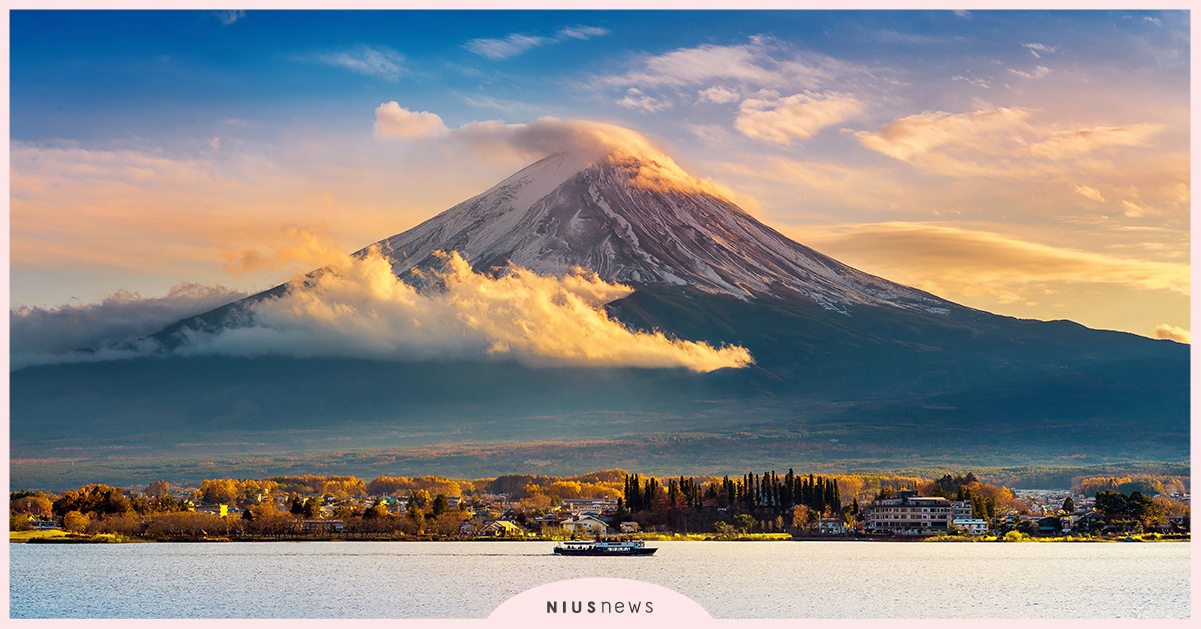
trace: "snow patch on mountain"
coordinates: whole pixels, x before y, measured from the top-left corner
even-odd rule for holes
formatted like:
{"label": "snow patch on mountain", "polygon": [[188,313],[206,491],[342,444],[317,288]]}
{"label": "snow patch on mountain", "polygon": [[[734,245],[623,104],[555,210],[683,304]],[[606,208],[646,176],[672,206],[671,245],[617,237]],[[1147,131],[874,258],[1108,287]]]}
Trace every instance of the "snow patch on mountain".
{"label": "snow patch on mountain", "polygon": [[598,160],[558,153],[542,159],[482,193],[405,232],[379,242],[398,276],[420,282],[419,270],[437,263],[435,251],[458,251],[480,272],[512,264],[543,274],[562,275],[577,267],[596,272],[603,280],[639,286],[657,285],[684,286],[745,299],[768,298],[809,299],[828,309],[849,314],[848,306],[856,304],[888,305],[946,315],[956,305],[929,294],[858,271],[783,236],[726,199],[686,185],[675,189],[660,179],[657,185],[645,184],[662,166],[639,158],[618,155]]}

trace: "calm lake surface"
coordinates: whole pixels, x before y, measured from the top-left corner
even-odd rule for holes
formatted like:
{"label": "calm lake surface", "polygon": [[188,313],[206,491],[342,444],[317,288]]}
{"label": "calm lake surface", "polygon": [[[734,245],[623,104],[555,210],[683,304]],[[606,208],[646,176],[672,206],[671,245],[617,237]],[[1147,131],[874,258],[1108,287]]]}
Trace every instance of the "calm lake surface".
{"label": "calm lake surface", "polygon": [[1190,549],[1188,543],[1023,543],[735,542],[650,542],[660,549],[654,557],[563,557],[551,555],[551,542],[288,542],[252,543],[73,545],[10,544],[10,614],[20,618],[484,618],[511,596],[538,585],[571,578],[608,577],[635,579],[671,588],[701,604],[715,618],[1184,618],[1190,615]]}

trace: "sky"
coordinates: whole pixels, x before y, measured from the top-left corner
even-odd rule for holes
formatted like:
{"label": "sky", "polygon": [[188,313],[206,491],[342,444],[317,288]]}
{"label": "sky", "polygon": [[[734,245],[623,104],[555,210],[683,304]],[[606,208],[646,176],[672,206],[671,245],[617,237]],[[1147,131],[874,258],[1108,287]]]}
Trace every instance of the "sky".
{"label": "sky", "polygon": [[1189,341],[1189,26],[1187,12],[1074,11],[736,12],[293,12],[289,11],[53,12],[15,11],[11,14],[10,169],[11,305],[44,309],[139,303],[192,308],[270,287],[326,261],[330,252],[349,252],[398,233],[484,190],[534,160],[529,153],[464,142],[463,128],[512,128],[548,117],[619,125],[644,136],[688,172],[733,191],[744,208],[781,233],[855,267],[984,310],[1023,318],[1062,319],[1154,337]]}

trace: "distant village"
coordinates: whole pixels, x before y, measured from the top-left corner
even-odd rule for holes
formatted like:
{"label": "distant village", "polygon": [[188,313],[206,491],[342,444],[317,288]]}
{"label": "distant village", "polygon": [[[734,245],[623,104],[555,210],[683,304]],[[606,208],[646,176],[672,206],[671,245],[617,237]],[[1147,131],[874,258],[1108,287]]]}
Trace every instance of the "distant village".
{"label": "distant village", "polygon": [[970,539],[1103,538],[1135,535],[1188,536],[1190,528],[1187,477],[1079,479],[1074,488],[1058,490],[1012,490],[981,482],[971,474],[929,480],[883,475],[799,476],[790,471],[781,477],[774,472],[735,478],[700,477],[652,478],[615,470],[571,477],[517,475],[468,481],[431,477],[380,477],[368,483],[350,476],[301,476],[248,480],[216,479],[204,481],[199,488],[175,487],[164,481],[133,489],[91,484],[59,495],[28,491],[10,492],[10,537],[15,541],[60,541],[347,539],[469,540],[473,539],[562,540],[614,535],[691,539]]}

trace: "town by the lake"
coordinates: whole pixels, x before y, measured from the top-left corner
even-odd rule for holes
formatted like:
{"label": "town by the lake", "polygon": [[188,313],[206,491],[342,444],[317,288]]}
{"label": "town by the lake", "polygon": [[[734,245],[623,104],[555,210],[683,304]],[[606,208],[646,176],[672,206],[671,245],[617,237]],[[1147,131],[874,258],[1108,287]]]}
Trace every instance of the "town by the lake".
{"label": "town by the lake", "polygon": [[1013,489],[977,478],[973,472],[926,478],[886,474],[801,475],[791,470],[739,476],[644,477],[615,469],[572,476],[511,475],[471,480],[436,477],[379,477],[367,482],[353,476],[278,476],[254,480],[208,479],[195,488],[162,481],[131,487],[91,484],[58,493],[28,490],[10,492],[10,541],[30,543],[104,543],[155,541],[394,540],[566,540],[608,536],[671,540],[1087,541],[1161,541],[1190,539],[1188,475],[1077,476],[1063,489]]}

